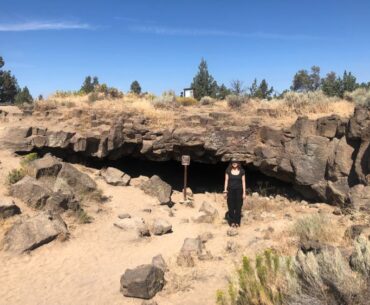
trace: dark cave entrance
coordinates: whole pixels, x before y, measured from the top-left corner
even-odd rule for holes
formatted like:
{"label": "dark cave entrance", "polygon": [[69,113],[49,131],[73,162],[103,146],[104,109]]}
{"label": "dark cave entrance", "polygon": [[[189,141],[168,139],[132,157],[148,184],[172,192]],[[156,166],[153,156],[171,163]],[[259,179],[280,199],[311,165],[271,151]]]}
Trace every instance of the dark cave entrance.
{"label": "dark cave entrance", "polygon": [[[119,169],[128,174],[133,178],[139,177],[140,175],[149,176],[157,175],[172,186],[174,190],[181,191],[183,188],[184,168],[179,161],[152,161],[129,157],[124,157],[118,160],[113,160],[93,158],[84,156],[75,152],[69,152],[65,150],[53,149],[34,150],[41,156],[50,153],[68,162],[75,163],[79,163],[93,168],[100,169],[106,167],[114,167]],[[215,192],[220,193],[223,191],[225,171],[228,165],[225,161],[214,164],[209,164],[196,162],[192,162],[188,168],[188,185],[194,193]],[[292,199],[300,199],[302,198],[296,190],[294,190],[293,185],[265,175],[254,169],[244,166],[246,174],[247,193],[256,192],[263,196],[280,195]]]}

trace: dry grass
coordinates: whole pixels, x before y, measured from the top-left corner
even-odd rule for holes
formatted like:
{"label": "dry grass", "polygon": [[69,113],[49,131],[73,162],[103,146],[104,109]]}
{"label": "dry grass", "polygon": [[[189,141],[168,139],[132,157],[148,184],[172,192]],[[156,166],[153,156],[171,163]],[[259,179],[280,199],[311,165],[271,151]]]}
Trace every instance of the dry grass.
{"label": "dry grass", "polygon": [[347,100],[356,104],[357,105],[365,105],[370,106],[370,89],[366,88],[359,88],[352,92],[345,92],[344,97]]}
{"label": "dry grass", "polygon": [[[251,119],[258,118],[261,123],[267,123],[278,126],[287,126],[292,124],[296,120],[298,116],[306,115],[313,119],[333,114],[337,114],[343,117],[349,117],[353,112],[355,104],[350,101],[327,97],[321,92],[317,92],[303,93],[290,92],[286,93],[282,99],[265,100],[255,99],[249,99],[236,109],[230,108],[226,100],[220,101],[213,100],[209,103],[199,103],[194,100],[176,98],[172,92],[166,92],[162,95],[158,97],[148,94],[140,96],[133,94],[125,94],[118,98],[110,98],[101,93],[95,93],[92,97],[91,95],[69,94],[56,94],[52,95],[46,100],[36,102],[35,109],[43,113],[52,110],[70,109],[95,110],[109,111],[116,114],[121,113],[128,113],[142,115],[146,117],[151,125],[155,127],[167,127],[174,126],[175,120],[179,113],[183,113],[187,115],[196,115],[202,113],[219,112],[228,113],[231,121],[229,125],[244,126],[250,123]],[[274,118],[273,122],[270,118]]]}
{"label": "dry grass", "polygon": [[297,220],[293,226],[291,232],[291,234],[298,237],[300,241],[305,241],[312,240],[325,243],[328,242],[335,242],[341,239],[340,228],[333,223],[328,217],[321,214],[315,214]]}

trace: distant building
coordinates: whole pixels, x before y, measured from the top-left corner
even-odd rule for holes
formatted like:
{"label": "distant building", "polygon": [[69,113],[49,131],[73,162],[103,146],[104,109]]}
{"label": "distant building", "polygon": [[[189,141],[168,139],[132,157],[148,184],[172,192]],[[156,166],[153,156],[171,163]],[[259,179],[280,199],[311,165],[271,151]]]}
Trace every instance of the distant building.
{"label": "distant building", "polygon": [[194,96],[194,92],[192,88],[185,88],[183,91],[183,96],[186,97],[193,98]]}

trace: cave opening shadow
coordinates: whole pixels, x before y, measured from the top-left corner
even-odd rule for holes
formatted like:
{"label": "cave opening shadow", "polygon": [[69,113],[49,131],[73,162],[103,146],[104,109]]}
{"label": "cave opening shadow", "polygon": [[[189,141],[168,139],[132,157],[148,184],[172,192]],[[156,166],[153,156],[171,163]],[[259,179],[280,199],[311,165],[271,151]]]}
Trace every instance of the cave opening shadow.
{"label": "cave opening shadow", "polygon": [[[107,167],[113,167],[121,170],[129,175],[133,178],[137,178],[141,175],[149,177],[156,175],[169,184],[177,191],[182,191],[184,184],[184,168],[179,161],[153,161],[130,157],[125,157],[118,160],[112,160],[87,157],[75,152],[68,152],[50,148],[46,150],[33,150],[41,157],[48,153],[60,158],[66,162],[79,163],[92,168],[99,169]],[[215,164],[211,164],[196,162],[192,162],[188,168],[188,181],[187,185],[195,193],[201,193],[210,192],[221,193],[224,188],[225,171],[229,163],[227,162],[219,162]],[[243,166],[246,173],[246,179],[247,193],[250,195],[253,191],[263,196],[271,196],[280,195],[293,200],[302,200],[302,196],[294,189],[293,185],[265,175],[260,172],[253,167]]]}
{"label": "cave opening shadow", "polygon": [[[139,177],[141,175],[150,177],[154,175],[158,175],[163,180],[172,186],[175,191],[182,191],[184,184],[184,168],[179,161],[151,161],[132,158],[123,158],[116,161],[104,161],[90,160],[87,165],[96,168],[101,168],[110,166],[117,168],[128,174],[133,178]],[[196,162],[192,162],[188,167],[188,181],[187,185],[195,193],[199,193],[212,192],[221,193],[224,188],[225,171],[228,165],[225,161],[214,164],[208,164]],[[299,199],[300,197],[297,191],[294,190],[291,184],[267,176],[252,168],[244,167],[246,174],[247,193],[256,192],[264,196],[276,195],[278,194],[291,199]]]}

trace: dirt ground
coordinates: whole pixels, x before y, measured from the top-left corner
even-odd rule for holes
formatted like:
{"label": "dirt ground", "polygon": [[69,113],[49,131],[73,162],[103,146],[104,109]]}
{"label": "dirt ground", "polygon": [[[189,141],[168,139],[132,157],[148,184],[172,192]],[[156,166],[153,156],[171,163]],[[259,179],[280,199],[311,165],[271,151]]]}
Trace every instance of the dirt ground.
{"label": "dirt ground", "polygon": [[[109,201],[103,204],[93,203],[83,207],[95,220],[90,224],[78,224],[74,218],[66,214],[62,215],[68,225],[71,235],[68,241],[56,240],[35,250],[28,254],[14,256],[0,250],[0,304],[13,305],[23,304],[32,305],[64,305],[141,304],[142,300],[123,297],[119,290],[120,277],[126,269],[151,262],[152,257],[161,253],[169,266],[169,271],[166,275],[167,282],[164,289],[154,298],[160,304],[186,304],[193,305],[214,304],[216,290],[226,286],[228,277],[232,276],[236,266],[243,255],[253,255],[266,248],[275,248],[287,253],[297,251],[294,242],[286,232],[292,225],[295,218],[321,210],[331,213],[332,207],[321,205],[313,207],[304,204],[281,202],[270,199],[268,205],[244,210],[243,224],[237,236],[231,237],[227,236],[228,225],[221,219],[226,210],[225,200],[221,194],[206,193],[194,195],[195,208],[180,205],[182,194],[175,192],[173,199],[176,204],[172,209],[174,215],[170,216],[168,207],[159,206],[155,199],[143,193],[140,189],[133,187],[110,186],[98,177],[96,170],[77,166],[94,178],[105,195],[110,197]],[[173,233],[145,238],[138,238],[135,233],[123,231],[113,225],[120,213],[128,213],[133,216],[142,217],[148,223],[156,217],[167,219],[173,225]],[[185,238],[197,236],[210,231],[214,237],[206,243],[206,249],[212,253],[214,259],[206,261],[197,261],[194,268],[178,267],[175,261]],[[214,224],[196,224],[190,219],[195,215],[203,201],[213,202],[219,211],[220,221]],[[4,180],[10,169],[18,167],[20,157],[5,151],[0,151],[0,178],[0,197],[6,198],[7,190]],[[25,215],[37,213],[18,200],[15,200]],[[238,246],[236,252],[227,252],[226,247],[228,241],[234,241]],[[1,235],[17,217],[2,222],[0,226]],[[254,199],[250,195],[245,206]],[[152,209],[150,214],[143,209]]]}

